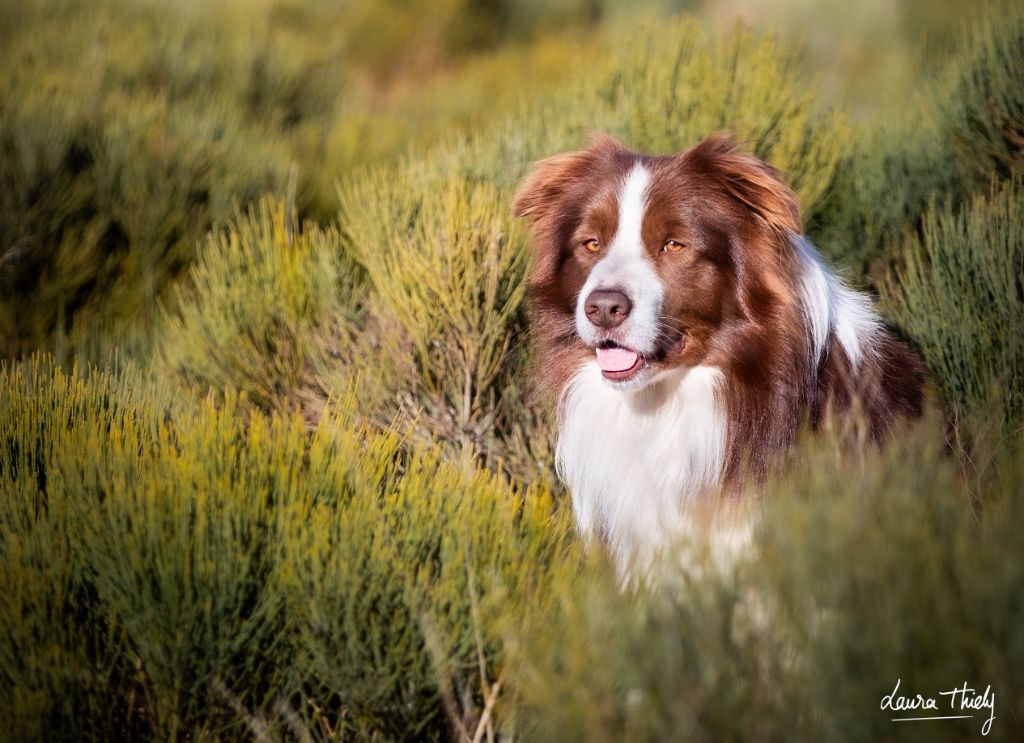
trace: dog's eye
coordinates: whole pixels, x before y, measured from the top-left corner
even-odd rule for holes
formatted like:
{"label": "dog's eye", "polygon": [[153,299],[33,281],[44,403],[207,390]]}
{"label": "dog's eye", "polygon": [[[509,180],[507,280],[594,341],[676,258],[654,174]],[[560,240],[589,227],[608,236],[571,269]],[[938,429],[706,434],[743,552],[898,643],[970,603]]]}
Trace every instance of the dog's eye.
{"label": "dog's eye", "polygon": [[594,253],[598,252],[601,248],[600,242],[596,239],[591,238],[583,242],[583,247],[589,252]]}
{"label": "dog's eye", "polygon": [[668,239],[663,246],[663,252],[678,252],[687,247],[687,244],[673,239]]}

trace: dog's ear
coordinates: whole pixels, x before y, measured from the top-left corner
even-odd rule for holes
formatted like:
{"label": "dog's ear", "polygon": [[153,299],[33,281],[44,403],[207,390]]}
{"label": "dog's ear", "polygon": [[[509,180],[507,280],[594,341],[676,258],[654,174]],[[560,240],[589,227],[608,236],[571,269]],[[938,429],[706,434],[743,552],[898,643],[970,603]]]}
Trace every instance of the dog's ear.
{"label": "dog's ear", "polygon": [[728,195],[745,205],[770,229],[784,235],[788,233],[798,234],[802,232],[800,209],[796,195],[785,183],[779,171],[767,163],[742,151],[738,143],[727,133],[719,133],[709,137],[681,154],[691,168],[721,183]]}
{"label": "dog's ear", "polygon": [[591,136],[591,145],[586,149],[556,155],[537,162],[518,190],[513,203],[513,214],[517,217],[525,217],[530,225],[535,225],[553,212],[561,196],[595,169],[595,165],[601,160],[618,151],[624,151],[624,147],[614,139],[602,133],[597,133]]}

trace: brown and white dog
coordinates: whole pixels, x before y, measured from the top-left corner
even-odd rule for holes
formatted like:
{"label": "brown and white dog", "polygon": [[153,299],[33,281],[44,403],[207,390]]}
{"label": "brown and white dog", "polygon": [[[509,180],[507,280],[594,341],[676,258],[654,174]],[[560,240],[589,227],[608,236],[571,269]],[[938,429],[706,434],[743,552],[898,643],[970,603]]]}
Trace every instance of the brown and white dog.
{"label": "brown and white dog", "polygon": [[803,420],[817,427],[827,409],[843,415],[856,407],[864,414],[874,437],[881,440],[899,417],[917,417],[922,410],[923,366],[910,350],[885,329],[868,296],[850,289],[830,270],[802,232],[797,198],[773,167],[741,151],[729,137],[718,134],[675,156],[653,156],[632,151],[600,134],[589,148],[540,161],[516,195],[514,210],[530,224],[534,252],[529,291],[538,376],[558,403],[557,467],[571,492],[579,529],[605,541],[624,578],[645,570],[663,546],[692,527],[692,513],[768,475],[791,445]]}

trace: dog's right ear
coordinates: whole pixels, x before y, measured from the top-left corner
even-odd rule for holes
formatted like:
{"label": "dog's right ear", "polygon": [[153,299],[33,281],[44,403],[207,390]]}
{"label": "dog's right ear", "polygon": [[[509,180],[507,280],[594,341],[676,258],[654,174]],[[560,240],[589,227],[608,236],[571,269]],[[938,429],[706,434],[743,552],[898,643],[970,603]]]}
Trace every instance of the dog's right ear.
{"label": "dog's right ear", "polygon": [[562,195],[581,179],[593,171],[595,163],[613,153],[624,149],[620,143],[603,133],[598,133],[592,136],[590,148],[553,156],[538,162],[519,188],[513,203],[513,214],[517,217],[525,217],[531,226],[535,225],[551,213]]}

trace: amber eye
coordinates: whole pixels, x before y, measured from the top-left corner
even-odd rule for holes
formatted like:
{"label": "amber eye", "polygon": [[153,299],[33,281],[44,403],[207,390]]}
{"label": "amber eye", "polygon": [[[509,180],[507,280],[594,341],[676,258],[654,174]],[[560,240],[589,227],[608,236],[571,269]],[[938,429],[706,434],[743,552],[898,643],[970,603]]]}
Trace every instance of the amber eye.
{"label": "amber eye", "polygon": [[663,252],[678,252],[687,247],[687,244],[673,239],[669,239],[663,244]]}
{"label": "amber eye", "polygon": [[598,240],[592,238],[584,241],[583,246],[588,252],[595,253],[601,250],[601,246]]}

